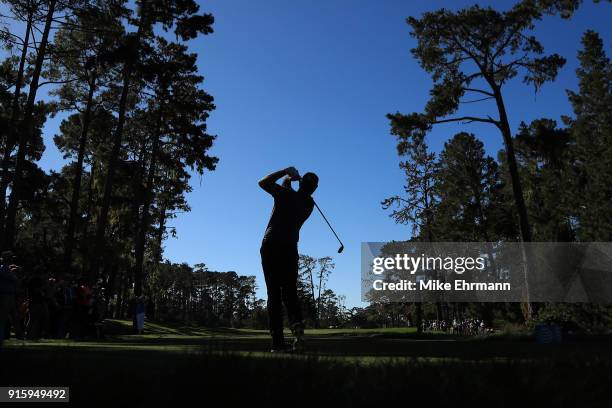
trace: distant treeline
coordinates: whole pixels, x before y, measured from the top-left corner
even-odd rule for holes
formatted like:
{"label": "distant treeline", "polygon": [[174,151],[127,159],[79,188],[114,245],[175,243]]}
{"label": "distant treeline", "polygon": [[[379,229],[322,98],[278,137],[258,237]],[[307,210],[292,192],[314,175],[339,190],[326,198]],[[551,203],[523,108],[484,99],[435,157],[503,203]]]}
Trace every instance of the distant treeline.
{"label": "distant treeline", "polygon": [[[241,276],[234,272],[220,272],[208,271],[202,263],[192,267],[186,264],[176,264],[166,262],[155,265],[149,272],[144,290],[147,318],[155,321],[178,322],[211,326],[244,327],[268,329],[268,317],[266,307],[266,301],[257,297],[257,284],[255,276]],[[326,287],[329,274],[333,268],[330,258],[317,259],[304,255],[300,255],[300,278],[298,282],[298,292],[303,309],[305,320],[309,327],[345,326],[349,319],[348,313],[344,306],[344,298]],[[106,306],[106,316],[114,318],[130,318],[134,301],[130,283],[126,281],[117,283],[118,292],[110,297]]]}

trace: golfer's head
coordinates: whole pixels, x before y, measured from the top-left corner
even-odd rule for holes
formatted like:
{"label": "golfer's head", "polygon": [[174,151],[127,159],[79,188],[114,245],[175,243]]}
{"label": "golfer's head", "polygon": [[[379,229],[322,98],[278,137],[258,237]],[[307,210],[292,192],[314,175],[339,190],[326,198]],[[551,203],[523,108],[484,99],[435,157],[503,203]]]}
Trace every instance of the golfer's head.
{"label": "golfer's head", "polygon": [[319,178],[316,174],[311,172],[306,172],[300,180],[299,191],[304,193],[310,195],[317,189],[318,185]]}

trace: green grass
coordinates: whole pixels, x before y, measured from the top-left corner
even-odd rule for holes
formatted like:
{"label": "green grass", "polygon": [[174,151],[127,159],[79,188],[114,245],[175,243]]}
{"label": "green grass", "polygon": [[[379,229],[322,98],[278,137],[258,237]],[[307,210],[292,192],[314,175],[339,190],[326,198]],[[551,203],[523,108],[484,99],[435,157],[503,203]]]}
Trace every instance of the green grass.
{"label": "green grass", "polygon": [[[171,336],[219,337],[225,335],[233,337],[240,336],[262,336],[267,337],[269,333],[265,330],[246,329],[226,328],[203,328],[205,327],[165,324],[145,322],[145,336],[153,337],[160,336],[164,337]],[[416,334],[416,329],[405,327],[403,328],[384,328],[362,329],[341,328],[335,329],[307,329],[306,334],[318,336],[323,335],[358,336],[371,335],[399,335]],[[112,334],[132,334],[132,322],[127,320],[106,320],[106,331]],[[284,331],[289,334],[288,330]],[[441,336],[446,334],[438,334]]]}
{"label": "green grass", "polygon": [[593,360],[586,364],[580,361],[568,360],[561,363],[553,360],[532,362],[508,361],[424,361],[415,359],[395,360],[377,358],[373,361],[342,362],[310,355],[286,358],[260,353],[164,353],[131,349],[101,350],[58,348],[53,353],[39,349],[13,349],[4,351],[0,373],[3,384],[24,385],[70,386],[72,401],[79,406],[209,406],[257,406],[273,404],[294,405],[293,401],[312,406],[379,406],[392,399],[401,399],[412,404],[425,403],[429,406],[454,406],[461,402],[470,406],[528,406],[545,402],[545,406],[609,406],[608,388],[612,366],[607,360]]}
{"label": "green grass", "polygon": [[612,343],[609,338],[596,338],[579,342],[570,341],[559,345],[540,345],[528,338],[506,338],[498,336],[482,338],[458,338],[442,334],[417,335],[412,329],[323,329],[306,331],[308,350],[302,355],[268,353],[269,339],[267,331],[223,328],[205,328],[147,323],[144,335],[132,334],[130,321],[109,321],[107,338],[102,341],[43,340],[29,341],[10,340],[0,352],[0,385],[67,385],[71,387],[71,398],[80,405],[145,406],[186,402],[188,398],[206,405],[216,403],[226,407],[235,404],[254,406],[273,402],[288,405],[292,399],[305,404],[327,406],[335,404],[342,406],[380,405],[383,400],[401,398],[415,403],[421,400],[429,405],[455,405],[460,401],[474,405],[508,406],[531,405],[541,401],[547,406],[612,406],[608,391],[612,370]]}

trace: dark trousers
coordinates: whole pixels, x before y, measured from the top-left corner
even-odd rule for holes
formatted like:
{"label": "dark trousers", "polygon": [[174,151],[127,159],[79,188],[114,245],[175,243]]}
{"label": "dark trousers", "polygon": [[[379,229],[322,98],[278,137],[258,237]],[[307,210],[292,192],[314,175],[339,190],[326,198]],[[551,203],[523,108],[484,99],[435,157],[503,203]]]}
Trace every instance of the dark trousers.
{"label": "dark trousers", "polygon": [[27,335],[28,339],[40,339],[44,335],[48,325],[49,317],[49,313],[48,306],[44,303],[40,303],[36,304],[30,304],[30,317],[28,326]]}
{"label": "dark trousers", "polygon": [[270,243],[264,242],[260,250],[263,270],[267,289],[268,298],[267,302],[270,330],[273,336],[282,336],[283,324],[283,318],[282,305],[284,302],[287,312],[289,321],[291,325],[302,322],[302,314],[297,292],[298,268],[298,254],[297,243],[285,244],[287,243]]}

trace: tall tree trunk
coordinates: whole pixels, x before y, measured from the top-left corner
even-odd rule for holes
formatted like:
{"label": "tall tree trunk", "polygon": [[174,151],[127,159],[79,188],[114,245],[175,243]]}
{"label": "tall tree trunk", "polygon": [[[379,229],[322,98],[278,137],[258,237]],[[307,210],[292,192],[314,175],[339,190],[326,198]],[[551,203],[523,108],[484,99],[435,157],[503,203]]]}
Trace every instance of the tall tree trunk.
{"label": "tall tree trunk", "polygon": [[157,159],[161,134],[162,118],[163,112],[160,106],[155,131],[155,135],[153,140],[151,157],[144,194],[143,207],[136,239],[135,246],[134,284],[134,291],[136,296],[142,295],[143,272],[144,254],[146,237],[150,221],[150,207],[153,200],[153,194],[155,173],[157,169]]}
{"label": "tall tree trunk", "polygon": [[151,163],[149,166],[149,173],[147,176],[147,183],[145,189],[145,196],[142,208],[142,214],[140,218],[140,224],[136,238],[135,258],[134,267],[134,294],[139,297],[142,293],[142,281],[143,271],[145,242],[150,221],[150,207],[153,200],[153,182],[155,178],[155,172],[157,168],[157,157],[159,146],[159,135],[158,133],[153,141],[153,147],[151,157]]}
{"label": "tall tree trunk", "polygon": [[417,329],[417,333],[422,333],[423,329],[423,312],[422,303],[420,302],[415,302],[415,314],[416,314],[415,318],[415,322]]}
{"label": "tall tree trunk", "polygon": [[[110,302],[116,292],[115,288],[118,265],[119,264],[115,263],[111,266],[110,274],[105,286],[105,296],[104,300],[105,304],[105,316],[113,316],[108,312],[110,312],[109,307]],[[117,306],[115,304],[115,309]]]}
{"label": "tall tree trunk", "polygon": [[[514,198],[519,218],[519,222],[521,237],[523,243],[528,243],[532,241],[531,231],[528,219],[528,215],[519,175],[510,127],[502,95],[499,87],[493,87],[496,102],[500,117],[500,129],[503,136],[506,152],[506,158],[511,179]],[[531,259],[530,249],[522,244],[522,253],[525,264],[525,281],[527,297],[525,312],[526,321],[532,318],[534,313],[533,306],[529,299],[529,286],[528,281]]]}
{"label": "tall tree trunk", "polygon": [[319,280],[318,292],[316,308],[316,320],[318,324],[320,322],[320,318],[321,298],[321,293],[323,278],[323,271],[320,271]]}
{"label": "tall tree trunk", "polygon": [[162,251],[163,238],[165,230],[166,215],[167,209],[164,207],[160,209],[159,226],[156,235],[157,247],[156,261],[161,264],[162,260],[163,250]]}
{"label": "tall tree trunk", "polygon": [[114,142],[108,159],[107,168],[102,201],[99,215],[97,220],[93,251],[89,274],[89,280],[95,280],[98,274],[99,267],[98,262],[103,252],[103,248],[105,245],[105,236],[107,224],[114,178],[123,137],[123,130],[126,112],[127,97],[129,90],[131,71],[126,63],[124,70],[124,82],[119,105],[119,114],[117,126],[114,135]]}
{"label": "tall tree trunk", "polygon": [[314,281],[313,282],[312,268],[309,272],[311,286],[311,290],[313,305],[315,308],[315,328],[319,328],[319,322],[317,310],[316,311],[317,305],[317,301],[315,296]]}
{"label": "tall tree trunk", "polygon": [[[127,104],[127,99],[129,92],[134,65],[132,61],[127,60],[124,67],[122,90],[119,105],[118,122],[113,137],[113,143],[108,162],[103,195],[100,212],[97,222],[94,251],[91,261],[89,276],[89,280],[95,280],[98,274],[99,266],[99,261],[105,245],[105,236],[112,193],[115,174],[123,139],[123,133],[126,116]],[[148,2],[144,0],[141,3],[141,13],[138,26],[138,30],[134,40],[134,49],[129,51],[133,52],[136,59],[140,49],[141,37],[145,27],[148,8]]]}
{"label": "tall tree trunk", "polygon": [[4,233],[4,220],[6,209],[6,194],[10,180],[11,155],[15,146],[16,138],[16,129],[18,125],[20,109],[20,99],[26,61],[28,52],[30,32],[32,27],[33,17],[33,12],[29,11],[28,16],[24,41],[15,86],[12,103],[11,116],[9,121],[7,134],[4,146],[4,150],[2,164],[2,174],[0,184],[0,247],[3,247]]}
{"label": "tall tree trunk", "polygon": [[37,91],[40,77],[48,43],[48,40],[56,5],[57,0],[50,0],[46,18],[44,30],[40,41],[34,70],[30,84],[28,98],[25,109],[22,125],[20,128],[19,143],[15,167],[15,171],[11,193],[7,210],[6,224],[4,233],[5,241],[2,245],[7,248],[12,248],[14,244],[16,229],[16,218],[19,200],[22,188],[23,180],[22,174],[28,145],[31,141],[34,129],[33,116]]}
{"label": "tall tree trunk", "polygon": [[71,266],[76,220],[80,196],[83,166],[88,136],[88,132],[91,119],[91,112],[93,103],[93,99],[96,87],[96,71],[94,70],[90,80],[89,89],[85,112],[82,117],[82,126],[79,144],[77,161],[75,164],[75,174],[73,184],[73,188],[70,206],[70,215],[68,221],[67,231],[65,241],[64,259],[65,271],[70,270]]}
{"label": "tall tree trunk", "polygon": [[92,217],[95,173],[96,162],[94,157],[92,160],[90,168],[88,191],[87,204],[85,211],[86,216],[84,224],[83,236],[81,241],[82,261],[82,268],[81,272],[84,277],[86,275],[91,251],[91,246],[89,243],[89,234],[90,224]]}
{"label": "tall tree trunk", "polygon": [[125,274],[122,270],[119,275],[119,282],[117,290],[117,302],[116,307],[114,313],[114,319],[122,319],[122,313],[124,301],[124,296]]}
{"label": "tall tree trunk", "polygon": [[[525,200],[516,162],[516,155],[514,152],[514,146],[506,109],[499,87],[493,87],[493,92],[499,113],[500,129],[504,139],[504,144],[506,148],[506,159],[512,183],[512,191],[514,196],[514,200],[519,218],[519,224],[522,242],[531,242],[531,230],[527,213],[527,207],[525,204]],[[523,260],[525,264],[525,282],[527,298],[525,309],[525,319],[528,320],[532,318],[534,314],[534,309],[529,297],[529,274],[532,256],[530,249],[522,244],[522,250]]]}
{"label": "tall tree trunk", "polygon": [[498,88],[494,88],[494,92],[500,117],[500,129],[503,136],[506,153],[506,158],[511,180],[514,198],[519,218],[519,222],[521,237],[523,242],[531,242],[532,240],[526,205],[524,199],[521,183],[518,170],[511,132],[505,107],[501,92]]}
{"label": "tall tree trunk", "polygon": [[[426,234],[428,242],[433,243],[434,241],[434,236],[432,230],[433,218],[432,213],[433,211],[431,207],[433,206],[429,199],[429,185],[424,179],[422,194],[424,198],[424,208],[426,223]],[[435,303],[436,309],[436,319],[439,321],[446,319],[445,318],[442,304],[437,298]],[[440,276],[437,270],[435,272],[435,279],[440,279]],[[421,306],[421,310],[420,314],[422,315],[422,305],[418,305]],[[445,281],[444,277],[443,275],[442,280]]]}

